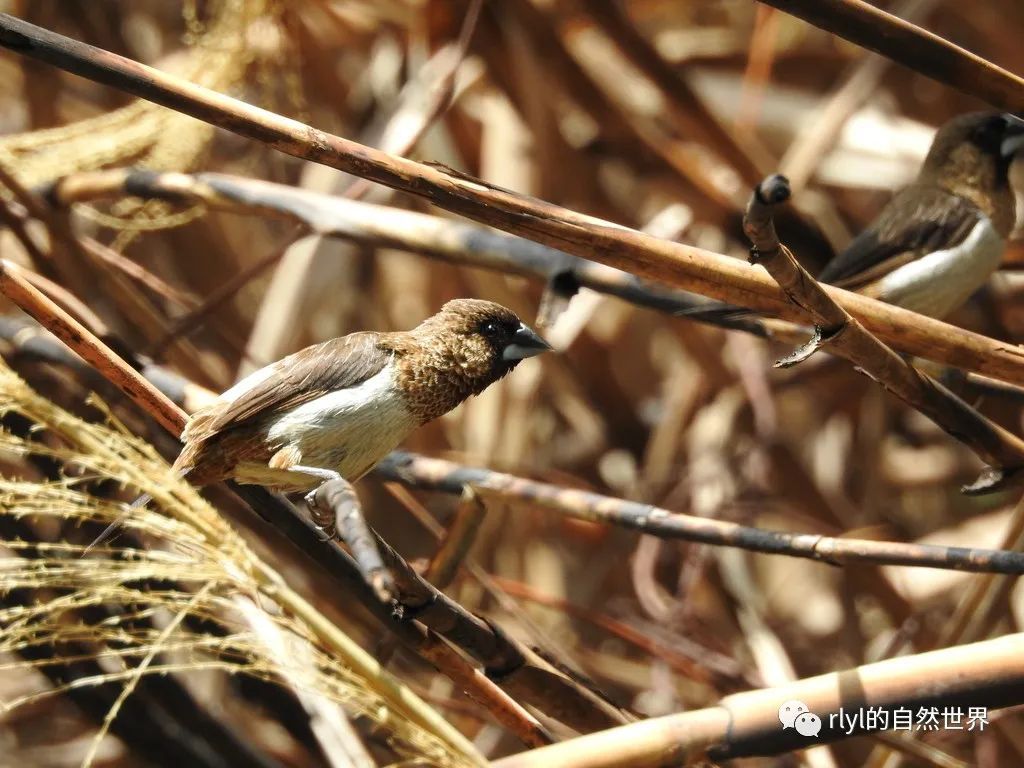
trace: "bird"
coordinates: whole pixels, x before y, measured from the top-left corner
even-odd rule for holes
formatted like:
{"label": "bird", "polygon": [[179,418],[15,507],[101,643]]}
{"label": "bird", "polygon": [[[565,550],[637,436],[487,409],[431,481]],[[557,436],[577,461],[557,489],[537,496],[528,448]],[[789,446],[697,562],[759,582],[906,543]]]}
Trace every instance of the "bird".
{"label": "bird", "polygon": [[[895,194],[871,223],[822,269],[817,280],[940,319],[961,306],[998,268],[1008,238],[1016,221],[1014,192],[1009,181],[1009,168],[1017,152],[1024,146],[1024,120],[1010,113],[978,112],[956,116],[938,129],[915,181]],[[683,310],[689,317],[738,317],[750,311],[723,305]]]}
{"label": "bird", "polygon": [[[454,299],[408,332],[357,332],[307,347],[253,372],[189,417],[181,437],[183,447],[171,469],[197,487],[228,479],[287,492],[308,491],[307,502],[323,482],[334,479],[356,482],[418,427],[445,414],[511,372],[522,361],[551,349],[550,345],[506,306],[478,299]],[[90,549],[108,538],[121,522],[116,520],[90,545]]]}

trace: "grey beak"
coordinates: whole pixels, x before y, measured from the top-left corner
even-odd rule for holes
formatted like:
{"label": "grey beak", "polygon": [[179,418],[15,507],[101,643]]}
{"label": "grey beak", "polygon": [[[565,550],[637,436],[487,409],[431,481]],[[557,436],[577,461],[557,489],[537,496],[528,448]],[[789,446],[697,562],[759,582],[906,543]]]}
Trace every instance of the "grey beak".
{"label": "grey beak", "polygon": [[1004,158],[1009,158],[1013,156],[1024,147],[1024,120],[1017,116],[1009,113],[1002,115],[1006,123],[1005,135],[1000,148],[1000,152]]}
{"label": "grey beak", "polygon": [[514,362],[538,355],[553,348],[535,332],[524,324],[520,324],[514,335],[512,340],[504,349],[502,353],[502,359],[507,362]]}

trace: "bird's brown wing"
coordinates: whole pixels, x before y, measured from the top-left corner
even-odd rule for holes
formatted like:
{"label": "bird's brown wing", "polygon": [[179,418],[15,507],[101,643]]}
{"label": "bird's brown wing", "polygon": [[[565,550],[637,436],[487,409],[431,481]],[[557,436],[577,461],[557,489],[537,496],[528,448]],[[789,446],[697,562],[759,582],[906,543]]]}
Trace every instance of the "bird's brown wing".
{"label": "bird's brown wing", "polygon": [[278,414],[333,391],[356,386],[380,372],[387,365],[392,353],[381,344],[381,333],[359,332],[308,347],[286,357],[274,364],[272,374],[242,393],[229,403],[220,402],[193,414],[182,438],[189,442],[200,442],[216,434],[242,426],[254,419]]}
{"label": "bird's brown wing", "polygon": [[818,277],[819,281],[851,290],[856,290],[877,280],[896,269],[930,252],[956,246],[968,236],[981,215],[978,207],[963,198],[931,185],[913,185],[898,193],[872,224],[853,240],[847,248],[827,265]]}

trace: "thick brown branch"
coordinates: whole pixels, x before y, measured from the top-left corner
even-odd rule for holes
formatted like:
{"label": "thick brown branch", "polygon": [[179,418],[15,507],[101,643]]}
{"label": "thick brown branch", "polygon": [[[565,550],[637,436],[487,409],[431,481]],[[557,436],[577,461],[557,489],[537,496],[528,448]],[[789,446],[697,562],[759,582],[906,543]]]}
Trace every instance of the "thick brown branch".
{"label": "thick brown branch", "polygon": [[[10,15],[0,14],[0,45],[18,53],[47,62],[264,143],[280,151],[343,170],[424,197],[439,206],[561,250],[707,296],[806,323],[807,315],[786,301],[777,285],[764,273],[720,254],[663,240],[464,177],[449,170],[396,157],[263,110],[119,56],[44,30]],[[1012,346],[841,289],[827,288],[827,292],[879,337],[905,352],[1018,383],[1024,383],[1024,353]]]}
{"label": "thick brown branch", "polygon": [[918,72],[985,101],[998,108],[1016,112],[1024,110],[1024,79],[1019,77],[940,37],[861,0],[760,0],[767,4],[798,17],[818,27],[891,59]]}

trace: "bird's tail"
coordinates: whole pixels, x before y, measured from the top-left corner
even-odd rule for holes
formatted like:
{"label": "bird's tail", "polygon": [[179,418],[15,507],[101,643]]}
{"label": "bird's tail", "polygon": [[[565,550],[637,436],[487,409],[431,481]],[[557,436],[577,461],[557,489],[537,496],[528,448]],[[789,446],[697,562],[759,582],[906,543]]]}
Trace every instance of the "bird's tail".
{"label": "bird's tail", "polygon": [[[83,557],[96,547],[115,537],[133,511],[146,505],[153,498],[149,493],[143,493],[132,502],[127,510],[105,528],[82,552]],[[185,467],[176,469],[175,474],[178,479],[186,478],[192,467]]]}

